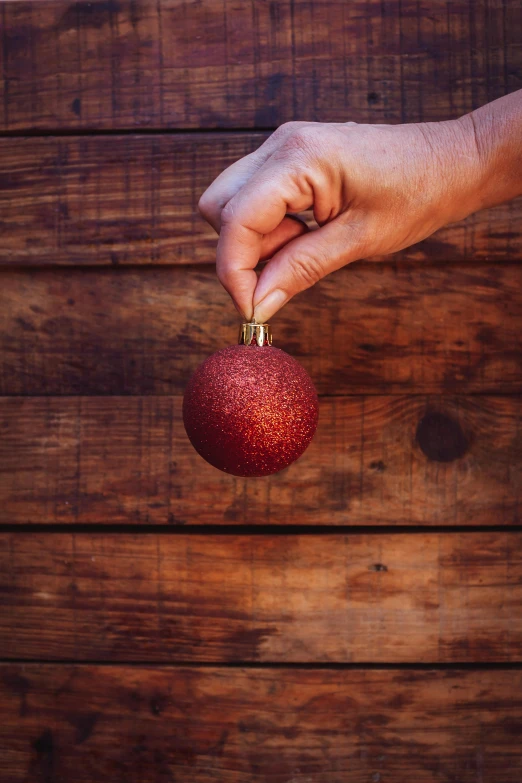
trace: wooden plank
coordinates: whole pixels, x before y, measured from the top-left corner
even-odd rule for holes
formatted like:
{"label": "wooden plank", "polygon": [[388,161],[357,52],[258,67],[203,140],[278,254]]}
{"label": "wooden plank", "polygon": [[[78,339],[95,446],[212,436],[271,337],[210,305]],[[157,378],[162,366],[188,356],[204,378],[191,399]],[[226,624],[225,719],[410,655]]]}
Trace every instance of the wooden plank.
{"label": "wooden plank", "polygon": [[357,783],[435,783],[442,780],[463,783],[519,783],[522,775],[522,752],[519,744],[522,671],[489,671],[297,670],[164,668],[28,665],[11,664],[0,667],[1,741],[0,774],[6,783],[61,780],[88,783],[98,779],[136,783],[175,781],[235,783]]}
{"label": "wooden plank", "polygon": [[[0,264],[170,264],[207,263],[215,259],[216,233],[198,215],[197,202],[204,190],[223,169],[261,144],[266,135],[230,133],[213,139],[208,133],[177,136],[100,136],[77,138],[0,139],[0,231],[4,237],[0,251]],[[511,218],[503,208],[494,218],[493,234],[512,234]],[[494,246],[507,242],[505,236],[491,240]],[[478,242],[484,249],[491,244],[485,236]]]}
{"label": "wooden plank", "polygon": [[188,441],[181,420],[181,397],[0,399],[0,522],[7,524],[217,524],[482,525],[521,524],[522,454],[520,443],[521,399],[484,397],[464,398],[414,396],[410,397],[322,398],[317,435],[302,458],[281,474],[261,479],[242,479],[222,473],[201,460]]}
{"label": "wooden plank", "polygon": [[[441,265],[406,262],[399,264],[355,264],[338,271],[292,301],[272,323],[276,344],[300,360],[311,374],[320,395],[428,393],[520,393],[522,389],[522,353],[519,338],[522,331],[522,264]],[[133,394],[174,394],[182,392],[192,371],[209,354],[237,340],[238,315],[210,267],[162,267],[127,269],[73,269],[24,271],[6,268],[0,272],[0,395]]]}
{"label": "wooden plank", "polygon": [[427,6],[411,0],[387,4],[385,13],[380,0],[361,2],[290,0],[262,3],[164,0],[161,4],[148,0],[132,4],[101,0],[71,3],[67,0],[2,3],[0,67],[4,75],[0,105],[0,126],[7,130],[52,129],[272,127],[291,119],[376,122],[407,122],[453,118],[520,86],[522,70],[522,8],[519,3],[503,4],[477,0],[458,0],[449,6],[440,0]]}
{"label": "wooden plank", "polygon": [[192,535],[68,533],[30,533],[0,533],[0,596],[0,648],[5,658],[50,660],[289,662],[454,663],[522,660],[522,537],[521,533],[293,535]]}
{"label": "wooden plank", "polygon": [[[47,265],[176,264],[209,263],[215,260],[216,234],[197,214],[198,198],[218,174],[231,163],[256,149],[267,134],[228,133],[216,135],[203,134],[65,137],[0,139],[0,265]],[[423,261],[431,259],[450,261],[474,259],[507,260],[522,255],[522,199],[478,213],[465,221],[446,227],[427,240],[403,251],[395,257]]]}

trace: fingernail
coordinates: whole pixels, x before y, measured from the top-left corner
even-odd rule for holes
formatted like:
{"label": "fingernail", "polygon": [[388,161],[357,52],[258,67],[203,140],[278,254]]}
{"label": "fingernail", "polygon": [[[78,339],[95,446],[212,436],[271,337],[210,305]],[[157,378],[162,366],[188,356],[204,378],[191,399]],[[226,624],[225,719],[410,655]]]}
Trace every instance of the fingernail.
{"label": "fingernail", "polygon": [[254,308],[254,318],[259,323],[265,322],[288,301],[288,297],[286,293],[280,289],[275,289],[263,298]]}
{"label": "fingernail", "polygon": [[249,309],[241,307],[235,297],[231,295],[232,302],[236,310],[240,316],[243,321],[250,321],[253,311],[252,305]]}
{"label": "fingernail", "polygon": [[[235,299],[232,299],[234,305],[237,311],[243,320],[250,321],[251,319],[247,311],[240,307],[240,306],[236,301]],[[250,310],[251,314],[252,310]]]}

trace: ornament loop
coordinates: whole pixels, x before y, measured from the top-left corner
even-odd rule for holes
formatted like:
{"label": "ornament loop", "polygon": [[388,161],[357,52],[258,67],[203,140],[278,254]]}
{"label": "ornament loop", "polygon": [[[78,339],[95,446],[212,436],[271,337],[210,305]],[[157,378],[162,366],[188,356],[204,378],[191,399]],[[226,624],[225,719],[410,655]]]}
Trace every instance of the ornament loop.
{"label": "ornament loop", "polygon": [[248,345],[253,345],[257,344],[260,347],[272,345],[272,336],[269,324],[258,324],[254,322],[250,322],[241,324],[239,335],[239,344]]}

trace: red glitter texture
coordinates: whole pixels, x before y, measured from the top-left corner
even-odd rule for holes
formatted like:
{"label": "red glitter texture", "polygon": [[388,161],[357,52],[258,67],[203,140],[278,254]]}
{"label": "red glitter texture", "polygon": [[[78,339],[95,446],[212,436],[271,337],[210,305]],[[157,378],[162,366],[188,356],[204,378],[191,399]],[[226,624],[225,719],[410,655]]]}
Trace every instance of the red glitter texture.
{"label": "red glitter texture", "polygon": [[219,351],[211,356],[198,367],[188,384],[183,402],[183,415],[186,432],[195,449],[211,465],[230,474],[246,477],[259,477],[276,473],[289,465],[302,455],[313,437],[318,421],[318,399],[312,381],[302,366],[282,350],[269,346],[256,346],[235,345]]}

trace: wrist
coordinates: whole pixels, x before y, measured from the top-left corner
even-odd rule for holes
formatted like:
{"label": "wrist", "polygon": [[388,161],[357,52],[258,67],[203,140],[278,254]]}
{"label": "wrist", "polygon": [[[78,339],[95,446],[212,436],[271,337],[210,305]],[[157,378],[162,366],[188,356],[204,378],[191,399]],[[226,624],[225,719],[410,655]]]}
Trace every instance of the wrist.
{"label": "wrist", "polygon": [[474,161],[470,168],[472,173],[470,180],[470,202],[471,208],[468,214],[472,213],[489,206],[489,201],[491,177],[491,159],[477,124],[476,115],[472,112],[453,121],[461,133],[463,149],[469,157]]}
{"label": "wrist", "polygon": [[474,140],[482,174],[480,187],[477,196],[479,200],[478,209],[492,206],[522,195],[522,90],[494,101],[462,117],[457,121],[465,131],[466,135]]}
{"label": "wrist", "polygon": [[436,127],[436,135],[438,139],[438,159],[441,184],[441,211],[445,223],[460,221],[486,206],[488,176],[486,163],[477,139],[473,119],[470,114],[458,119],[430,124]]}

